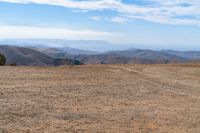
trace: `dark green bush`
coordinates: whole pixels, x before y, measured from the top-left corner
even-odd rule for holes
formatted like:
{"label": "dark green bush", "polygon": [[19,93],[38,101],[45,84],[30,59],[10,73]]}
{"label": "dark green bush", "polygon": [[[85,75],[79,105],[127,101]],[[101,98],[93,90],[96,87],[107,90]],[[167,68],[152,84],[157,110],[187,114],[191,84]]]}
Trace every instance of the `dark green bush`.
{"label": "dark green bush", "polygon": [[6,57],[4,55],[0,54],[0,66],[4,66],[6,63]]}
{"label": "dark green bush", "polygon": [[78,60],[72,60],[71,65],[80,65],[80,61]]}
{"label": "dark green bush", "polygon": [[12,63],[10,64],[8,65],[10,66],[17,66],[17,63]]}

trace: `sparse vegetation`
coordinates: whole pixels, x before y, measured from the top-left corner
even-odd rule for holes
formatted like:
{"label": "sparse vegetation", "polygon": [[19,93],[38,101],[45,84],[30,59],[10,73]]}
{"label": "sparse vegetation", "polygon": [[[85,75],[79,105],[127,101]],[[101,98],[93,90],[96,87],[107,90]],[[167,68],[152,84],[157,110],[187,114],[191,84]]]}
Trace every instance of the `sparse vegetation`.
{"label": "sparse vegetation", "polygon": [[72,67],[68,66],[56,67],[6,67],[0,70],[0,131],[19,133],[34,132],[62,133],[71,132],[125,132],[144,133],[148,132],[157,133],[187,133],[199,133],[200,129],[200,125],[199,121],[200,115],[200,106],[199,102],[200,94],[200,69],[199,65],[185,64],[181,65],[177,64],[175,65],[87,65]]}
{"label": "sparse vegetation", "polygon": [[10,64],[8,65],[10,66],[17,66],[17,63],[12,63]]}
{"label": "sparse vegetation", "polygon": [[82,63],[78,60],[72,60],[71,65],[83,65],[83,63]]}

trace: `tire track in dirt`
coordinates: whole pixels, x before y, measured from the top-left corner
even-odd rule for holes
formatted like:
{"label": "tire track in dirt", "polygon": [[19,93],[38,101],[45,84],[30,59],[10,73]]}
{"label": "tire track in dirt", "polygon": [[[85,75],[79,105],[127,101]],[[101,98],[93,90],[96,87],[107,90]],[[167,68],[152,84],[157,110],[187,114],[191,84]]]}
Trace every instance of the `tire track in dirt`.
{"label": "tire track in dirt", "polygon": [[170,83],[166,81],[160,81],[162,80],[154,77],[153,78],[153,74],[148,74],[141,71],[135,70],[132,68],[128,68],[128,65],[127,67],[117,66],[111,66],[111,68],[123,70],[121,71],[125,71],[129,73],[134,73],[132,74],[138,75],[136,77],[144,82],[145,82],[154,86],[155,86],[159,87],[159,91],[162,87],[163,89],[161,90],[169,93],[177,94],[181,96],[183,96],[187,95],[196,99],[199,99],[200,101],[200,97],[198,96],[196,96],[187,92],[188,93],[178,91],[184,89],[184,91],[186,87],[184,86],[173,85]]}

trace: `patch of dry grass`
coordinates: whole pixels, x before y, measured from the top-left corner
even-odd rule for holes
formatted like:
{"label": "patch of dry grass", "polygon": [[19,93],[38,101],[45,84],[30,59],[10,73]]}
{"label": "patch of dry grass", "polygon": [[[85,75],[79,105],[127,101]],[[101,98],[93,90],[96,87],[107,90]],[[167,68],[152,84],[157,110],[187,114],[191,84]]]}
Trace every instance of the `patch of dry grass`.
{"label": "patch of dry grass", "polygon": [[23,133],[38,132],[115,132],[133,132],[137,133],[144,132],[153,132],[164,133],[168,132],[193,133],[200,133],[200,69],[199,65],[85,65],[87,66],[63,67],[0,67],[0,132],[19,132]]}

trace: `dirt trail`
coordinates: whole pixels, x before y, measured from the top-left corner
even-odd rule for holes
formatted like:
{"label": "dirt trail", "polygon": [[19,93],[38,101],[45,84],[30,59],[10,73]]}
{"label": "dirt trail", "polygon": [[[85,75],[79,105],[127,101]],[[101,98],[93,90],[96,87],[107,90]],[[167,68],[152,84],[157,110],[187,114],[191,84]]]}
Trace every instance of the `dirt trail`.
{"label": "dirt trail", "polygon": [[[160,67],[160,69],[164,69],[162,68],[165,67],[165,71],[163,71],[159,72],[159,69],[156,69],[157,73],[158,72],[160,73],[156,75],[153,71],[152,69],[147,70],[149,71],[144,71],[145,67],[140,70],[137,70],[130,66],[125,67],[123,66],[112,66],[112,68],[116,69],[120,69],[124,71],[126,71],[130,74],[138,75],[137,76],[137,78],[139,78],[144,82],[151,84],[158,87],[162,87],[163,88],[162,91],[174,93],[181,95],[188,95],[194,98],[200,99],[200,95],[196,96],[190,92],[189,88],[187,92],[187,93],[183,91],[187,91],[185,90],[188,86],[185,84],[179,84],[176,78],[175,77],[171,78],[167,77],[167,72],[168,74],[170,70],[167,69],[166,66]],[[193,83],[195,79],[196,83],[200,82],[200,75],[196,76],[192,75],[181,74],[177,75],[176,72],[177,72],[176,70],[173,74],[171,70],[171,73],[172,75],[183,76],[183,75],[187,77],[187,79],[191,79],[191,75],[193,78]],[[163,80],[160,76],[162,75],[166,75],[164,79]],[[190,83],[190,84],[195,85],[195,84]],[[197,84],[196,86],[199,88],[199,87]],[[170,66],[173,67],[175,66]],[[166,80],[167,79],[169,80]]]}

